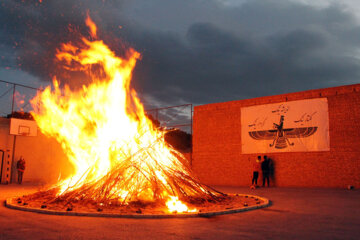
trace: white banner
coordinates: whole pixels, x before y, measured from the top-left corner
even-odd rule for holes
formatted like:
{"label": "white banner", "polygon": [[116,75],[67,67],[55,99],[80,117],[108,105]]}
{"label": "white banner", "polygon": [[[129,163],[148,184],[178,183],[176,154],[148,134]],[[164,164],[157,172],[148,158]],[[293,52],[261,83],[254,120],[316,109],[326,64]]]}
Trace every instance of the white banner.
{"label": "white banner", "polygon": [[241,119],[242,153],[258,153],[281,152],[327,151],[330,150],[329,130],[328,109],[328,105],[327,98],[318,98],[314,99],[308,99],[296,101],[292,101],[273,104],[260,105],[249,107],[241,108]]}

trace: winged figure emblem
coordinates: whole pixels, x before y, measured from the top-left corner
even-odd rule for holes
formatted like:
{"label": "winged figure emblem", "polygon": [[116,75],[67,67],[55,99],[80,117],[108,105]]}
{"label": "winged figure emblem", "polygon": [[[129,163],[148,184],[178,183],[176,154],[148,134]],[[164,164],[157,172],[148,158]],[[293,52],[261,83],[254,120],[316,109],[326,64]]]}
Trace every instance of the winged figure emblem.
{"label": "winged figure emblem", "polygon": [[274,129],[257,131],[250,131],[249,133],[250,137],[256,140],[272,140],[274,141],[270,144],[270,147],[274,147],[278,149],[282,149],[288,147],[288,145],[292,146],[295,144],[292,142],[290,142],[289,138],[303,138],[308,137],[312,135],[316,132],[318,127],[310,127],[288,128],[283,129],[284,122],[284,118],[283,114],[280,118],[280,122],[281,123],[277,124],[274,123]]}

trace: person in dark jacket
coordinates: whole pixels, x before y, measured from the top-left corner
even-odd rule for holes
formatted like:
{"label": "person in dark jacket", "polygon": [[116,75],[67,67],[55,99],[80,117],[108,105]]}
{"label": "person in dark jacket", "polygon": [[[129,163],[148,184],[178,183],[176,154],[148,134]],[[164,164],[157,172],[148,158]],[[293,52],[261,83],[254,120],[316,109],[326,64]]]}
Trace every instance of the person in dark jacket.
{"label": "person in dark jacket", "polygon": [[23,175],[23,174],[25,170],[25,161],[23,157],[21,155],[20,158],[17,162],[18,178],[18,183],[20,184],[22,183]]}
{"label": "person in dark jacket", "polygon": [[261,167],[263,179],[263,185],[261,186],[265,187],[265,182],[267,182],[267,186],[269,187],[269,182],[270,168],[270,164],[269,160],[265,154],[264,159],[265,160],[261,163]]}

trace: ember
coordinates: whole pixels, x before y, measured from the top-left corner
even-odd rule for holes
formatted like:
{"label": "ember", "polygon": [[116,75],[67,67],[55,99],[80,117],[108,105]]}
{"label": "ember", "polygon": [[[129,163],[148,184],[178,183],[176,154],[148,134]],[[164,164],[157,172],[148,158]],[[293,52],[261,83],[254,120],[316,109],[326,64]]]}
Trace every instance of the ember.
{"label": "ember", "polygon": [[42,133],[50,137],[54,137],[61,145],[75,169],[74,174],[68,178],[63,180],[49,190],[32,195],[31,200],[40,199],[44,200],[44,204],[62,203],[70,209],[73,203],[97,205],[101,210],[103,206],[139,206],[152,205],[161,206],[169,212],[196,212],[196,205],[206,202],[216,202],[226,199],[227,195],[210,188],[200,183],[193,175],[182,154],[164,142],[164,131],[155,128],[145,114],[144,109],[134,90],[130,89],[131,74],[136,62],[140,58],[140,54],[133,49],[128,49],[125,59],[118,57],[103,41],[98,39],[96,26],[88,16],[85,23],[90,29],[91,40],[82,37],[82,47],[76,46],[70,43],[62,45],[56,54],[57,60],[61,61],[66,64],[66,70],[82,71],[92,77],[92,83],[77,91],[72,91],[66,86],[62,90],[55,78],[53,91],[48,87],[33,100],[33,106],[40,100],[43,109],[38,113],[32,113]]}

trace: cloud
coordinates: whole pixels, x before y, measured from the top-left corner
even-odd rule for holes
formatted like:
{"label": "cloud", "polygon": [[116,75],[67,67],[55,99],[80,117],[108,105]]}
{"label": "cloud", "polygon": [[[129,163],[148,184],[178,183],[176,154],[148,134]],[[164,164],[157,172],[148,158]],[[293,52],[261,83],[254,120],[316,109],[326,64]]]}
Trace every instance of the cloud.
{"label": "cloud", "polygon": [[[329,4],[320,8],[294,1],[287,2],[278,0],[264,1],[260,0],[244,1],[238,5],[228,1],[155,0],[150,3],[144,0],[122,1],[43,1],[42,5],[35,1],[10,1],[4,0],[0,12],[1,35],[0,46],[2,54],[7,62],[33,75],[48,81],[54,73],[79,85],[82,74],[75,75],[64,72],[54,61],[54,51],[61,43],[74,39],[72,29],[77,28],[82,34],[88,34],[83,22],[87,8],[101,30],[105,40],[118,54],[122,54],[123,46],[132,46],[142,53],[142,59],[137,65],[134,72],[133,86],[145,100],[152,101],[154,106],[162,103],[174,105],[186,102],[197,104],[234,100],[318,88],[357,83],[360,75],[358,48],[360,41],[360,26],[354,16],[344,6]],[[115,39],[122,39],[122,43]]]}
{"label": "cloud", "polygon": [[85,17],[88,10],[92,12],[92,17],[102,24],[98,17],[102,14],[108,13],[109,9],[120,6],[118,1],[108,1],[105,3],[101,1],[74,1],[70,0],[56,1],[18,1],[6,0],[1,2],[0,15],[0,25],[2,30],[1,48],[6,49],[11,49],[13,58],[3,55],[6,51],[2,51],[2,54],[12,69],[20,69],[40,78],[45,81],[50,81],[54,75],[68,83],[78,85],[81,78],[86,79],[85,75],[78,72],[72,73],[63,69],[61,65],[54,60],[56,51],[60,47],[61,43],[72,41],[73,42],[79,39],[79,35],[89,35],[84,22]]}
{"label": "cloud", "polygon": [[[160,98],[175,102],[179,96],[193,103],[203,103],[225,101],[298,91],[346,84],[357,83],[359,76],[359,64],[358,57],[353,54],[358,47],[359,27],[353,15],[346,11],[340,6],[334,5],[324,8],[314,8],[310,6],[291,2],[277,1],[249,1],[237,7],[228,8],[217,6],[217,14],[222,16],[219,21],[209,18],[207,22],[195,22],[188,26],[184,36],[167,31],[153,30],[143,34],[143,38],[131,40],[141,46],[145,46],[144,58],[139,67],[136,75],[144,91]],[[173,92],[167,86],[181,86],[182,91]],[[190,15],[185,17],[194,18]],[[233,23],[228,19],[233,19]]]}

